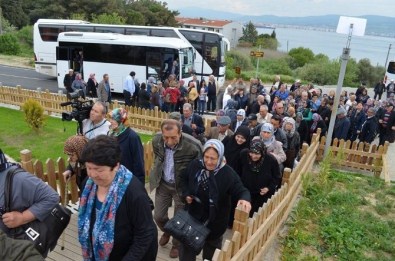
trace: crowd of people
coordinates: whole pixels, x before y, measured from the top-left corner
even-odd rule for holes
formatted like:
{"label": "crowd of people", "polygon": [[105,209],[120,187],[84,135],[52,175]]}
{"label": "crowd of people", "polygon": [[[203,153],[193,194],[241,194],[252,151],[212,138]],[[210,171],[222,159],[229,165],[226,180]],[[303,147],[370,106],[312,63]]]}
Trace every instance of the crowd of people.
{"label": "crowd of people", "polygon": [[[286,86],[277,75],[269,90],[257,79],[251,79],[249,83],[236,79],[221,93],[212,75],[206,80],[197,81],[196,75],[184,88],[184,82],[176,81],[173,74],[162,84],[156,84],[153,79],[139,85],[132,71],[125,81],[124,89],[125,105],[132,105],[136,96],[139,106],[157,106],[169,111],[169,119],[163,120],[160,131],[152,139],[154,162],[149,175],[150,192],[155,191],[153,203],[145,189],[144,153],[140,137],[127,125],[128,111],[119,107],[107,113],[109,93],[106,100],[99,99],[93,106],[89,118],[83,121],[83,133],[69,138],[65,141],[64,148],[69,164],[63,175],[66,181],[75,174],[80,193],[80,204],[78,218],[78,236],[84,260],[156,260],[158,245],[163,247],[169,243],[173,235],[166,233],[165,226],[169,219],[169,207],[174,206],[174,214],[183,208],[200,223],[206,223],[210,231],[203,248],[203,259],[211,260],[216,248],[221,247],[225,230],[233,226],[234,211],[237,206],[252,215],[281,187],[283,169],[292,168],[298,163],[300,148],[303,143],[311,144],[312,135],[321,129],[321,134],[326,136],[336,95],[333,90],[326,93],[310,84],[304,85],[298,80],[291,86]],[[342,92],[334,126],[333,138],[372,143],[378,134],[380,145],[387,141],[391,143],[395,141],[395,116],[393,91],[383,100],[368,97],[366,86],[361,86],[352,93]],[[0,229],[9,236],[9,229],[36,218],[42,220],[59,197],[43,197],[43,193],[50,195],[55,193],[47,188],[27,195],[29,204],[11,213],[3,212],[0,221]],[[188,245],[173,238],[169,256],[184,261],[196,260],[196,254]],[[102,83],[97,83],[92,74],[90,78],[99,98],[105,96],[108,88],[108,75],[104,75]],[[207,111],[215,111],[216,117],[206,131],[202,117]],[[17,179],[21,187],[46,185],[34,179]],[[10,166],[0,151],[0,172],[6,172]],[[81,80],[77,75],[71,84],[71,88],[76,88]],[[157,227],[164,232],[159,241]],[[395,88],[384,86],[387,93]],[[0,174],[0,189],[3,182]],[[0,192],[0,207],[3,201]],[[137,85],[140,90],[135,96]],[[72,71],[68,77],[72,78]]]}

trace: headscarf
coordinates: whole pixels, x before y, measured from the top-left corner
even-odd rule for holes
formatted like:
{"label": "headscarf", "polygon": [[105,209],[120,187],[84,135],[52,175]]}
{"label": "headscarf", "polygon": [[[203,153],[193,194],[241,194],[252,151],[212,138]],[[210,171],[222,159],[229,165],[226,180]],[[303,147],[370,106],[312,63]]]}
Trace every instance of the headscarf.
{"label": "headscarf", "polygon": [[249,150],[251,152],[256,153],[261,155],[261,158],[257,161],[252,161],[251,157],[249,157],[249,165],[251,166],[251,170],[254,172],[259,172],[261,166],[262,166],[266,152],[266,148],[263,142],[259,139],[254,139],[256,140],[252,140],[250,145]]}
{"label": "headscarf", "polygon": [[[218,154],[218,161],[216,167],[214,171],[215,173],[226,164],[226,162],[224,156],[224,146],[221,141],[220,141],[217,139],[210,139],[204,144],[203,149],[203,154],[210,148],[211,148],[215,149]],[[205,169],[206,167],[203,161],[203,165]]]}
{"label": "headscarf", "polygon": [[271,145],[275,140],[274,132],[274,128],[272,124],[266,122],[265,124],[264,122],[261,128],[261,131],[269,132],[271,133],[271,137],[267,138],[263,138],[261,135],[262,142],[263,141],[265,146],[267,147]]}
{"label": "headscarf", "polygon": [[[246,126],[242,125],[237,128],[237,129],[235,133],[230,137],[228,141],[225,145],[226,146],[224,154],[227,162],[231,167],[237,171],[238,165],[240,158],[240,153],[242,149],[247,148],[248,148],[250,139],[250,129]],[[236,138],[237,134],[243,136],[246,140],[246,142],[240,145],[237,143]]]}
{"label": "headscarf", "polygon": [[97,81],[95,77],[95,73],[91,73],[89,77],[96,85]]}
{"label": "headscarf", "polygon": [[310,129],[313,131],[316,129],[318,122],[322,120],[322,118],[318,113],[314,113],[312,117],[313,122]]}
{"label": "headscarf", "polygon": [[[108,260],[114,245],[114,237],[116,214],[118,208],[133,176],[131,172],[121,165],[114,178],[110,186],[109,190],[100,210],[97,211],[95,223],[91,224],[92,212],[97,210],[95,208],[96,194],[98,187],[91,178],[88,180],[80,198],[80,203],[78,219],[78,231],[79,241],[82,247],[83,260],[93,260],[93,256],[96,261]],[[93,226],[92,231],[91,226]]]}
{"label": "headscarf", "polygon": [[84,148],[88,141],[85,136],[79,135],[75,135],[70,137],[65,141],[64,148],[64,153],[69,154],[75,153],[77,154],[77,158],[80,159],[81,158],[81,154]]}
{"label": "headscarf", "polygon": [[[296,124],[296,129],[298,129],[300,125],[300,123],[303,119],[303,114],[301,112],[297,112],[296,115],[296,121],[295,126]],[[300,121],[297,120],[300,119]]]}
{"label": "headscarf", "polygon": [[[292,137],[294,135],[296,127],[295,122],[296,121],[292,118],[290,117],[284,117],[282,127],[283,130],[287,136],[288,137]],[[285,129],[286,124],[290,124],[292,125],[292,129],[290,130],[286,130],[286,127]]]}
{"label": "headscarf", "polygon": [[118,123],[118,127],[115,129],[110,129],[109,134],[109,136],[118,136],[126,130],[127,128],[125,125],[125,123],[127,119],[127,111],[123,108],[117,108],[115,109],[109,113],[110,118]]}

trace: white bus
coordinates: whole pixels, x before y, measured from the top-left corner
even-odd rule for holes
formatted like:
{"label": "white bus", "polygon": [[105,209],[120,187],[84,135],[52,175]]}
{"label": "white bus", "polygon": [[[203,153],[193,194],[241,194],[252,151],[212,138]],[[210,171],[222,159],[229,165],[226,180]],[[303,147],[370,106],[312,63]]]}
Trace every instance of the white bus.
{"label": "white bus", "polygon": [[385,86],[387,86],[390,82],[391,80],[395,80],[395,60],[390,60],[386,69],[386,72],[384,80]]}
{"label": "white bus", "polygon": [[69,32],[67,33],[59,33],[58,38],[56,56],[57,79],[59,88],[64,88],[63,83],[64,76],[72,66],[75,61],[75,54],[82,54],[83,60],[82,70],[86,80],[90,73],[95,73],[97,81],[101,81],[104,74],[108,74],[110,78],[110,86],[112,92],[123,93],[123,83],[127,75],[132,71],[136,71],[136,78],[142,82],[152,76],[158,80],[163,74],[166,67],[166,62],[178,59],[178,80],[182,79],[186,82],[192,79],[191,73],[193,66],[193,49],[190,45],[179,39],[148,36],[124,35],[120,34],[108,33],[76,32]]}
{"label": "white bus", "polygon": [[229,41],[221,34],[215,32],[185,28],[164,27],[150,26],[122,25],[94,24],[80,20],[40,19],[34,25],[34,40],[35,68],[38,73],[44,74],[56,77],[56,53],[57,39],[60,32],[87,32],[116,33],[128,35],[143,35],[150,36],[179,38],[193,47],[195,52],[194,69],[195,74],[199,77],[204,77],[213,74],[216,78],[220,87],[223,85],[225,80],[225,53],[230,47]]}

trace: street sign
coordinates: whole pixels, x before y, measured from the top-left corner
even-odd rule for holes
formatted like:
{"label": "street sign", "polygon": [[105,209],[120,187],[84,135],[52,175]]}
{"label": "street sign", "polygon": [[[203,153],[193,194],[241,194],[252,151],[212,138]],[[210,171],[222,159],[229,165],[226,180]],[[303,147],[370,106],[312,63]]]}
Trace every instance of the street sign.
{"label": "street sign", "polygon": [[257,57],[264,57],[264,52],[262,51],[251,51],[250,54],[250,56]]}

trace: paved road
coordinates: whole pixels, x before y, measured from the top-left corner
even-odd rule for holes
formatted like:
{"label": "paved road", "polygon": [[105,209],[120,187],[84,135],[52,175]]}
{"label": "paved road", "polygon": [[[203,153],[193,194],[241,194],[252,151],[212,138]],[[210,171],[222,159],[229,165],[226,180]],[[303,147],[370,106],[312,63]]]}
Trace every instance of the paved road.
{"label": "paved road", "polygon": [[30,69],[22,68],[0,65],[0,82],[5,86],[10,86],[14,87],[15,86],[20,85],[24,88],[31,89],[36,89],[40,87],[43,91],[47,89],[51,92],[58,92],[57,82],[55,77],[51,77],[37,73],[34,69]]}

